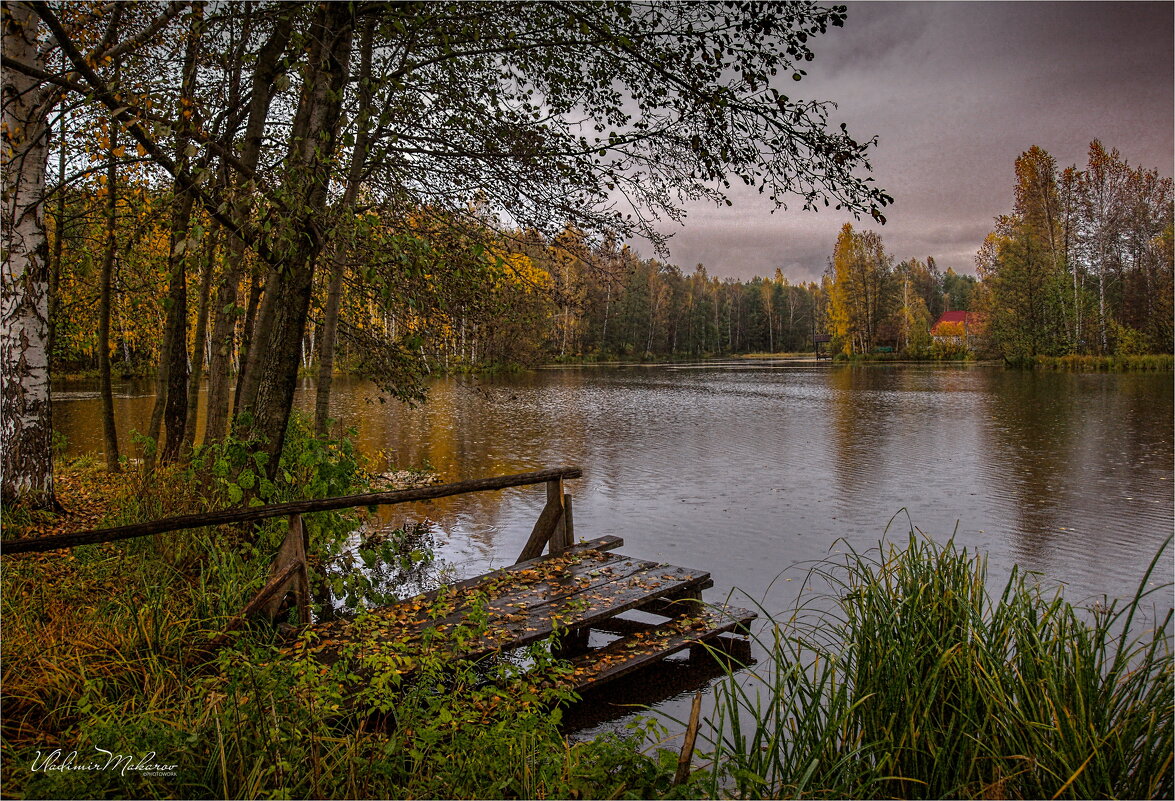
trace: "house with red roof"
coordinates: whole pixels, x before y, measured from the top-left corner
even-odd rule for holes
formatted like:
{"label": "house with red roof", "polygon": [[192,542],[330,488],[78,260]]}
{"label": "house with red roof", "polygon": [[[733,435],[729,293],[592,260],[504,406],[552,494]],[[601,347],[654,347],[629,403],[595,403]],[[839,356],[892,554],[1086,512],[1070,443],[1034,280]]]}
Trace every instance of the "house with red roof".
{"label": "house with red roof", "polygon": [[931,328],[930,332],[933,339],[937,342],[956,344],[969,347],[977,336],[982,332],[983,319],[977,313],[965,311],[949,311],[942,314]]}

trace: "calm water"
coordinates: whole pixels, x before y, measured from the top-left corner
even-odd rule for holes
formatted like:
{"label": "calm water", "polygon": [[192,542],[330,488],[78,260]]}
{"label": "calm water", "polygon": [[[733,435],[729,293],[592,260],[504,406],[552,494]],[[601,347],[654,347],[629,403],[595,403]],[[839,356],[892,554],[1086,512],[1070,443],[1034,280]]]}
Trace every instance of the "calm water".
{"label": "calm water", "polygon": [[[938,540],[950,537],[988,553],[997,580],[1016,563],[1066,587],[1070,600],[1129,595],[1173,525],[1173,385],[1171,375],[1026,373],[989,367],[816,367],[782,363],[711,363],[706,365],[548,369],[498,379],[446,378],[434,383],[428,404],[416,409],[380,402],[374,386],[361,381],[337,381],[333,415],[357,429],[362,449],[397,467],[432,466],[448,481],[564,465],[582,466],[585,478],[570,483],[577,537],[617,534],[625,539],[625,554],[711,570],[716,586],[706,597],[719,599],[736,587],[773,610],[785,610],[796,598],[804,565],[848,544],[861,550],[876,545],[891,520],[890,537],[901,540],[912,525]],[[392,520],[415,514],[436,521],[445,556],[465,575],[513,562],[545,500],[540,486],[393,509]],[[98,402],[90,387],[62,386],[54,405],[55,423],[75,453],[101,450]],[[128,384],[116,400],[121,434],[146,426],[152,399]],[[1164,557],[1155,582],[1171,581],[1173,560]],[[298,402],[308,409],[314,399],[307,383]]]}

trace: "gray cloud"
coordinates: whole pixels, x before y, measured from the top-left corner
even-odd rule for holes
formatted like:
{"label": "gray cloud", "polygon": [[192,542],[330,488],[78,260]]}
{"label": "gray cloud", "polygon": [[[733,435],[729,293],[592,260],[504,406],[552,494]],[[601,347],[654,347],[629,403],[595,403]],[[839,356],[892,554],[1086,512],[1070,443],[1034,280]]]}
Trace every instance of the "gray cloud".
{"label": "gray cloud", "polygon": [[[1175,3],[853,3],[845,29],[834,29],[813,44],[817,59],[808,66],[809,77],[787,88],[793,95],[838,102],[832,123],[844,122],[858,139],[878,134],[873,175],[896,199],[880,232],[895,259],[934,256],[942,268],[972,271],[974,254],[996,216],[1010,209],[1014,159],[1034,144],[1051,152],[1062,166],[1084,164],[1089,141],[1098,137],[1129,160],[1171,176],[1175,142],[1172,135]],[[673,261],[688,268],[702,261],[712,273],[746,278],[782,267],[793,280],[810,280],[822,272],[840,227],[852,217],[842,213],[775,212],[754,192],[737,192],[731,209],[690,204],[685,228],[677,229],[670,246]]]}

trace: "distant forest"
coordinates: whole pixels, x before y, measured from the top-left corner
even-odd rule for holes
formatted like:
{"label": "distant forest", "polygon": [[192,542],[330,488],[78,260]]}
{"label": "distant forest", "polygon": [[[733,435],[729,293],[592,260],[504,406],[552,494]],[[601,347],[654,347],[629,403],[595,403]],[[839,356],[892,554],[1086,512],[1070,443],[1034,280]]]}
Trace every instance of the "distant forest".
{"label": "distant forest", "polygon": [[[1168,353],[1172,350],[1172,181],[1136,167],[1094,141],[1086,169],[1058,170],[1053,157],[1035,146],[1016,160],[1011,214],[1001,216],[975,257],[979,278],[937,266],[933,258],[896,261],[877,232],[844,227],[820,282],[794,283],[781,272],[747,281],[715,277],[702,264],[688,271],[607,241],[593,242],[571,226],[552,238],[525,231],[490,233],[497,220],[478,231],[427,208],[405,219],[386,219],[372,209],[357,215],[348,247],[333,254],[345,267],[337,298],[338,366],[400,384],[407,391],[429,370],[574,359],[695,357],[742,353],[811,351],[815,335],[830,335],[833,352],[858,355],[882,348],[915,357],[959,355],[931,339],[930,328],[944,311],[973,311],[984,321],[983,336],[970,344],[982,355],[1016,358],[1063,354]],[[158,362],[168,285],[169,196],[124,169],[118,176],[110,338],[116,370],[128,375],[149,372]],[[48,218],[54,271],[53,354],[57,368],[82,371],[96,367],[103,245],[110,233],[105,174],[66,187]],[[195,359],[210,360],[210,291],[227,239],[196,222],[186,243],[199,251],[199,269],[189,273],[188,338]],[[244,272],[233,362],[251,337],[263,271],[257,266]],[[325,273],[314,295],[302,353],[305,366],[316,362],[318,334],[330,315],[330,275]]]}

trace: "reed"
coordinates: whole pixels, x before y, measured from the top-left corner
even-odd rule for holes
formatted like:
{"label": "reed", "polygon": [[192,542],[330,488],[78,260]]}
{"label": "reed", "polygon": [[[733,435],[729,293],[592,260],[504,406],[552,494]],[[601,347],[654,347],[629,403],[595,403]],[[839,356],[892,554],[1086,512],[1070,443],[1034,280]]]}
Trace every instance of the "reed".
{"label": "reed", "polygon": [[907,544],[819,565],[807,577],[811,586],[823,585],[822,607],[806,601],[790,621],[776,621],[758,640],[769,657],[750,674],[731,674],[718,688],[711,733],[711,797],[734,792],[738,797],[951,798],[1170,798],[1175,788],[1173,777],[1171,612],[1147,618],[1155,589],[1146,588],[1164,547],[1129,600],[1079,608],[1043,589],[1017,568],[997,597],[988,593],[986,560],[950,542],[943,546],[912,535]]}
{"label": "reed", "polygon": [[1063,356],[1035,356],[1031,364],[1038,369],[1061,371],[1108,371],[1112,372],[1149,371],[1171,372],[1175,367],[1175,357],[1171,354],[1139,354],[1103,356],[1070,354]]}

